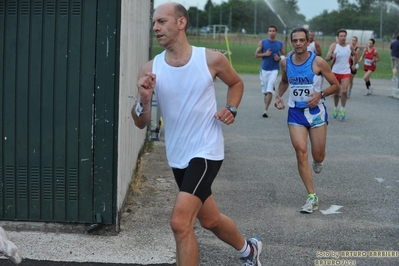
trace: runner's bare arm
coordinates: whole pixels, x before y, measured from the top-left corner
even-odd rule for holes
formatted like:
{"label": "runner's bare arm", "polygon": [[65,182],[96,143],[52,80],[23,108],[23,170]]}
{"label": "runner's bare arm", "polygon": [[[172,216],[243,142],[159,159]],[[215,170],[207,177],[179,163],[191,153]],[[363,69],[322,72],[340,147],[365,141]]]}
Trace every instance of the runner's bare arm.
{"label": "runner's bare arm", "polygon": [[272,53],[272,52],[269,48],[266,52],[262,53],[263,46],[262,43],[262,39],[258,44],[258,46],[255,52],[255,58],[262,58],[266,56],[270,56]]}
{"label": "runner's bare arm", "polygon": [[361,62],[363,60],[365,53],[365,52],[367,48],[366,47],[363,51],[363,52],[358,61],[359,62]]}
{"label": "runner's bare arm", "polygon": [[261,50],[262,52],[262,42],[261,40],[258,44],[258,46],[255,52],[255,58],[261,58],[265,55],[262,55]]}
{"label": "runner's bare arm", "polygon": [[334,52],[336,45],[336,43],[334,43],[330,45],[329,49],[325,58],[325,62],[326,61],[328,62],[334,58]]}
{"label": "runner's bare arm", "polygon": [[356,49],[355,51],[354,58],[355,60],[354,61],[356,65],[360,60],[359,61],[360,57],[360,48]]}
{"label": "runner's bare arm", "polygon": [[[212,51],[207,49],[206,52],[206,56],[209,69],[213,77],[217,77],[228,86],[227,96],[227,100],[226,105],[233,106],[237,108],[239,106],[243,94],[244,86],[243,82],[235,70],[231,67],[229,62],[225,56],[219,52]],[[226,112],[231,112],[225,108],[224,108],[219,112],[223,112],[218,116],[222,116]]]}
{"label": "runner's bare arm", "polygon": [[322,50],[320,45],[319,42],[315,41],[316,55],[318,56],[322,56]]}
{"label": "runner's bare arm", "polygon": [[278,109],[280,109],[280,110],[285,108],[283,99],[282,97],[288,88],[288,84],[289,85],[287,76],[286,71],[286,59],[285,59],[281,61],[280,65],[282,74],[281,75],[281,80],[276,94],[276,98],[274,106]]}
{"label": "runner's bare arm", "polygon": [[316,57],[315,62],[317,67],[320,71],[321,75],[325,78],[330,85],[330,86],[323,90],[323,91],[326,97],[327,96],[336,93],[340,88],[340,86],[337,79],[336,78],[327,62],[320,57]]}
{"label": "runner's bare arm", "polygon": [[148,61],[142,68],[139,73],[137,80],[137,86],[138,90],[136,103],[133,106],[131,112],[133,118],[136,126],[141,129],[145,128],[148,124],[151,118],[151,111],[152,97],[156,82],[156,76],[152,72],[152,61]]}

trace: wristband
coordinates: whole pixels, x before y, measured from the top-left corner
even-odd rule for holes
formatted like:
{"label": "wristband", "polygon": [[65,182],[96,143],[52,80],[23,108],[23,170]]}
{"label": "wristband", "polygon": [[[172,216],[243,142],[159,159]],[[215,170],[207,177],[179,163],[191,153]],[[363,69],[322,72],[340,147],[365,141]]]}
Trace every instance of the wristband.
{"label": "wristband", "polygon": [[280,56],[280,61],[285,59],[286,57],[283,55]]}
{"label": "wristband", "polygon": [[143,108],[140,104],[139,101],[136,106],[136,110],[134,111],[136,111],[136,115],[139,117],[141,114]]}
{"label": "wristband", "polygon": [[142,112],[143,108],[139,102],[138,103],[136,106],[136,111],[135,109],[136,113],[137,117],[138,117],[142,114],[149,112],[151,110],[151,106],[148,110],[144,111],[143,110]]}

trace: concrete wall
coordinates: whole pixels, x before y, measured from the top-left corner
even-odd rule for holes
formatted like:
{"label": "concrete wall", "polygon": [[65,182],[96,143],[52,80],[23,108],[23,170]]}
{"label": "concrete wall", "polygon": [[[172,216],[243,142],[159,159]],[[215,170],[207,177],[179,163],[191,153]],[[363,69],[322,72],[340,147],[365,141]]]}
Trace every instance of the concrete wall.
{"label": "concrete wall", "polygon": [[118,216],[125,199],[129,192],[132,179],[139,153],[143,146],[146,134],[146,130],[141,130],[135,127],[131,114],[131,109],[135,101],[127,96],[132,95],[136,96],[137,92],[137,85],[136,87],[137,76],[142,65],[149,60],[149,56],[151,21],[151,0],[141,1],[122,0],[121,9],[120,72],[119,118],[118,139],[118,145],[117,208],[118,214],[116,218],[117,227],[119,227],[119,220]]}

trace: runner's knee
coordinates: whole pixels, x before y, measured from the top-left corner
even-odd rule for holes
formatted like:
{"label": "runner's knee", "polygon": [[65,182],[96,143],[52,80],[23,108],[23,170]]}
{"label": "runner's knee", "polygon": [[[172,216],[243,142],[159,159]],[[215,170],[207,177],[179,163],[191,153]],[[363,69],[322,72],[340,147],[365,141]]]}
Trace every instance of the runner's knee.
{"label": "runner's knee", "polygon": [[180,215],[172,215],[171,219],[170,220],[170,226],[172,230],[175,235],[182,235],[187,234],[193,230],[193,225],[191,225],[189,219],[187,218],[185,218]]}
{"label": "runner's knee", "polygon": [[216,216],[215,216],[204,218],[199,219],[201,225],[204,229],[211,230],[216,227],[219,223],[220,219],[219,220],[220,215]]}

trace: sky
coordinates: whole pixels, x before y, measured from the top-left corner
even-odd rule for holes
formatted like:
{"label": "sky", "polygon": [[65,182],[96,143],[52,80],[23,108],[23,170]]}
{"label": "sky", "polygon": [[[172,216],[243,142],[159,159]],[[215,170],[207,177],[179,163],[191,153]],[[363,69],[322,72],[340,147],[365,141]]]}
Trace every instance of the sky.
{"label": "sky", "polygon": [[[321,14],[325,9],[329,12],[334,10],[338,10],[338,4],[337,0],[297,0],[299,8],[299,13],[304,14],[307,20],[308,20],[316,16]],[[197,6],[201,10],[203,10],[207,0],[155,0],[154,3],[155,9],[159,5],[164,3],[171,2],[178,2],[184,5],[187,9],[192,6]],[[211,0],[215,4],[220,4],[223,2],[227,2],[227,0]],[[268,1],[271,3],[273,2],[271,0]],[[263,0],[258,0],[261,1]]]}

